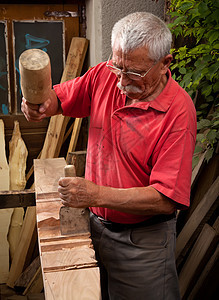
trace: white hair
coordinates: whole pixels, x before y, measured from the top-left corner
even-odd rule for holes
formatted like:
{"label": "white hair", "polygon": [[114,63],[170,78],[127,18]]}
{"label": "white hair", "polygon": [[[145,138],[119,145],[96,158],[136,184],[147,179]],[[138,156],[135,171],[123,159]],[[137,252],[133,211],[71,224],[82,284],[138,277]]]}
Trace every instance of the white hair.
{"label": "white hair", "polygon": [[114,46],[116,40],[124,53],[142,47],[147,47],[149,56],[152,60],[157,61],[169,54],[171,46],[172,40],[172,35],[170,31],[166,25],[161,19],[150,13],[146,12],[137,12],[128,15],[117,22],[114,26],[112,32],[111,41],[112,49]]}

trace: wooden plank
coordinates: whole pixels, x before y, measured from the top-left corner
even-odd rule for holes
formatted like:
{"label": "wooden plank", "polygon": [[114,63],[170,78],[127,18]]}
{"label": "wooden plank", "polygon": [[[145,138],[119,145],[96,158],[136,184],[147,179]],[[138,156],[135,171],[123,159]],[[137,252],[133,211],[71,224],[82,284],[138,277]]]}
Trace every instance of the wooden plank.
{"label": "wooden plank", "polygon": [[9,190],[10,183],[9,174],[9,167],[6,156],[5,148],[5,144],[4,127],[4,123],[0,118],[0,177],[0,189],[1,191],[5,191]]}
{"label": "wooden plank", "polygon": [[217,242],[218,238],[218,232],[215,231],[212,227],[207,224],[205,224],[197,240],[194,245],[190,254],[179,275],[179,282],[181,298],[183,299],[187,299],[187,294],[188,290],[193,282],[195,275],[199,275],[200,272],[205,262],[203,261],[206,255],[210,248],[214,247]]}
{"label": "wooden plank", "polygon": [[43,289],[43,284],[42,271],[40,266],[37,270],[37,271],[34,276],[31,280],[27,287],[23,293],[23,295],[38,293],[40,293]]}
{"label": "wooden plank", "polygon": [[2,209],[0,212],[0,242],[1,240],[0,247],[0,267],[1,265],[0,272],[0,282],[1,284],[6,282],[8,278],[9,274],[9,244],[7,240],[7,236],[9,228],[11,218],[12,212],[13,214],[13,209]]}
{"label": "wooden plank", "polygon": [[26,189],[28,190],[20,191],[4,191],[0,192],[0,209],[4,208],[8,208],[23,207],[34,206],[36,205],[35,198],[35,191],[34,191],[30,189]]}
{"label": "wooden plank", "polygon": [[38,255],[32,262],[22,273],[16,281],[14,286],[20,290],[22,289],[24,291],[27,287],[29,284],[31,280],[34,276],[40,266],[40,259]]}
{"label": "wooden plank", "polygon": [[208,212],[211,208],[214,203],[217,199],[219,195],[219,177],[217,177],[217,178],[211,186],[199,204],[194,211],[177,238],[176,245],[176,260],[180,261],[185,255],[187,251],[186,247],[188,243],[194,234],[198,227],[205,218]]}
{"label": "wooden plank", "polygon": [[[42,148],[41,158],[49,158],[58,157],[62,143],[65,131],[69,118],[62,115],[59,115],[51,117],[43,149]],[[80,75],[82,68],[87,49],[88,45],[88,40],[84,38],[73,38],[70,47],[67,59],[65,68],[62,76],[61,83],[74,78]]]}
{"label": "wooden plank", "polygon": [[22,138],[18,121],[14,121],[14,128],[11,140],[9,142],[9,159],[10,181],[10,190],[24,190],[26,183],[25,174],[26,168],[26,164],[28,153],[27,148]]}
{"label": "wooden plank", "polygon": [[14,283],[22,272],[25,262],[25,260],[28,250],[32,237],[35,227],[33,224],[33,220],[35,220],[36,216],[36,208],[34,207],[28,207],[25,215],[24,222],[23,224],[19,242],[10,270],[9,277],[7,283],[8,286],[13,288],[14,287]]}
{"label": "wooden plank", "polygon": [[217,154],[216,153],[208,163],[204,162],[202,168],[201,166],[201,171],[198,175],[195,181],[194,180],[195,184],[192,187],[192,191],[191,195],[192,195],[190,208],[186,211],[185,217],[184,219],[185,223],[187,222],[193,212],[204,196],[219,174],[218,169],[219,171],[219,155]]}
{"label": "wooden plank", "polygon": [[[64,158],[53,158],[55,159],[35,160],[34,164],[35,183],[36,195],[37,223],[41,263],[43,274],[45,295],[47,299],[100,299],[100,284],[99,271],[95,257],[95,254],[89,234],[81,236],[62,235],[60,229],[59,209],[62,205],[57,190],[58,182],[58,178],[64,175],[64,168],[66,164]],[[72,292],[72,286],[74,286],[74,292]],[[84,295],[85,290],[86,294]]]}
{"label": "wooden plank", "polygon": [[[14,121],[14,128],[12,138],[9,143],[9,149],[10,153],[9,158],[10,182],[10,190],[23,190],[26,185],[25,173],[26,169],[26,165],[28,153],[26,146],[21,136],[21,134],[18,121]],[[21,208],[15,208],[12,215],[11,220],[8,236],[8,238],[10,249],[10,255],[12,261],[19,241],[20,234],[23,222],[24,213],[24,209],[20,207]]]}
{"label": "wooden plank", "polygon": [[[7,281],[9,274],[9,244],[7,240],[7,236],[9,228],[12,212],[13,214],[13,209],[4,209],[0,210],[0,242],[1,240],[0,247],[0,283],[4,283]],[[4,123],[0,118],[0,191],[4,190],[5,191],[9,190],[9,166],[6,158],[5,149],[4,127]]]}
{"label": "wooden plank", "polygon": [[201,156],[198,163],[195,168],[194,168],[192,172],[191,185],[191,189],[192,189],[195,183],[196,182],[199,175],[203,167],[205,159],[205,156],[207,151],[205,151]]}
{"label": "wooden plank", "polygon": [[11,261],[13,261],[14,255],[16,251],[17,246],[19,242],[20,235],[22,227],[24,215],[24,209],[20,207],[21,208],[14,208],[13,215],[12,213],[11,220],[8,235],[8,240],[9,244],[10,254]]}
{"label": "wooden plank", "polygon": [[[219,257],[219,245],[218,245],[215,251],[206,265],[203,270],[199,278],[195,284],[194,287],[189,295],[187,300],[201,299],[200,298],[197,297],[199,292],[203,286],[211,271],[214,267],[218,261]],[[205,297],[206,297],[206,295],[202,295]]]}
{"label": "wooden plank", "polygon": [[71,152],[75,151],[78,139],[81,126],[82,120],[82,118],[76,118],[74,122],[74,125],[71,138],[70,141],[68,150],[67,154],[67,156],[69,152]]}

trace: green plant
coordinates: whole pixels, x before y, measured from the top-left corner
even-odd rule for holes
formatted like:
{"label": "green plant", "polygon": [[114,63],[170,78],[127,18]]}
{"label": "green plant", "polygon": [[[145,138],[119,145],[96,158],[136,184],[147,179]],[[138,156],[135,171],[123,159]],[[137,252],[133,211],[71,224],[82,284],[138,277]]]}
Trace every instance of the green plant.
{"label": "green plant", "polygon": [[172,75],[179,83],[190,95],[196,104],[198,122],[197,127],[198,132],[197,137],[197,143],[193,159],[193,167],[198,163],[198,159],[201,153],[205,152],[207,162],[211,158],[218,143],[219,139],[218,129],[219,125],[218,95],[219,87],[219,20],[219,0],[172,0],[169,8],[168,15],[170,15],[172,22],[168,25],[175,37],[175,45],[172,51],[175,60],[171,67]]}

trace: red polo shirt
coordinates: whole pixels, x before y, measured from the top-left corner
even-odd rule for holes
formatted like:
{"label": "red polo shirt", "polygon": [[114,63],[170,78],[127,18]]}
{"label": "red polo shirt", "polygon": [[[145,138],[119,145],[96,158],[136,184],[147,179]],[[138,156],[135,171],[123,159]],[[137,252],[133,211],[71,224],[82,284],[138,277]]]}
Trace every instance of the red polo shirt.
{"label": "red polo shirt", "polygon": [[[192,166],[192,157],[195,145],[196,133],[196,112],[192,101],[188,94],[172,79],[170,71],[168,73],[168,82],[161,94],[154,100],[150,102],[139,102],[125,107],[126,98],[117,87],[117,77],[108,70],[105,63],[101,63],[87,72],[83,77],[54,86],[55,91],[62,104],[63,114],[67,116],[78,117],[90,116],[90,123],[85,178],[99,185],[108,186],[118,188],[145,187],[149,185],[179,204],[179,207],[188,207],[190,200],[190,189]],[[144,220],[145,216],[129,214],[105,208],[90,208],[94,213],[114,222],[125,223],[134,223]]]}

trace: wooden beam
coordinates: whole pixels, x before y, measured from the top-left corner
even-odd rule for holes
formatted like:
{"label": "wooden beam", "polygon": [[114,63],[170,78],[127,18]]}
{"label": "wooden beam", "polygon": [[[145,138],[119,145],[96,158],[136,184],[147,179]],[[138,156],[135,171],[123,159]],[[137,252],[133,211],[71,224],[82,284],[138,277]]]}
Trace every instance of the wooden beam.
{"label": "wooden beam", "polygon": [[28,190],[18,191],[1,191],[0,194],[0,209],[7,208],[26,207],[30,206],[34,206],[36,205],[35,198],[35,191],[31,189],[26,189]]}
{"label": "wooden beam", "polygon": [[199,278],[200,272],[208,261],[209,257],[206,258],[207,253],[214,248],[218,241],[218,236],[219,232],[207,224],[205,224],[199,236],[194,245],[190,254],[179,275],[180,294],[182,299],[187,299],[188,294],[189,290],[193,285],[193,283],[197,281],[198,276]]}

